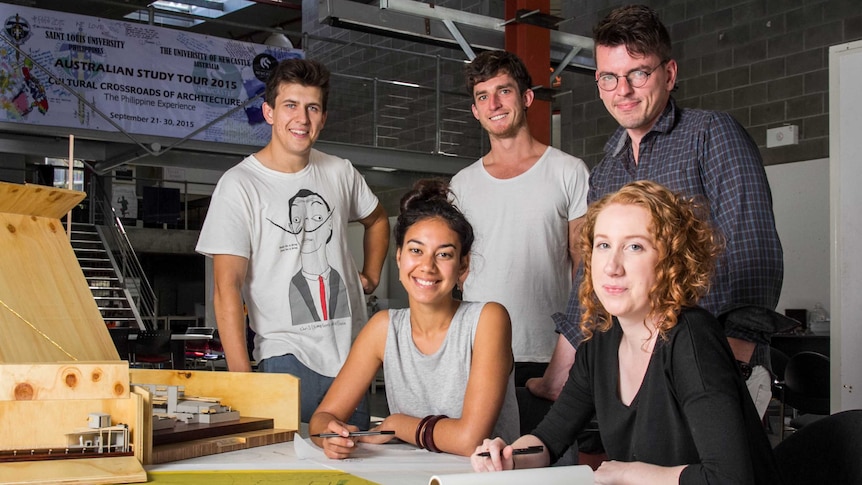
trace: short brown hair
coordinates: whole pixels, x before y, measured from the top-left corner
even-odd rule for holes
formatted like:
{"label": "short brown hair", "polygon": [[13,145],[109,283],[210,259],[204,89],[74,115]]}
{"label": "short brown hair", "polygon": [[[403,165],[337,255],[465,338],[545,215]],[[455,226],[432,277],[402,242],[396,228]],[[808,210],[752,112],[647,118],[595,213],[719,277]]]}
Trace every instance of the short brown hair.
{"label": "short brown hair", "polygon": [[321,89],[321,110],[326,113],[329,91],[330,71],[321,62],[305,59],[287,59],[280,62],[266,82],[265,95],[265,101],[270,107],[274,107],[279,88],[283,84],[298,84],[308,87],[317,87]]}
{"label": "short brown hair", "polygon": [[466,82],[466,89],[471,98],[473,97],[473,90],[476,84],[486,81],[502,73],[507,73],[516,81],[520,95],[532,87],[532,79],[523,61],[515,54],[505,51],[484,51],[478,55],[469,63],[464,65],[464,74]]}
{"label": "short brown hair", "polygon": [[616,193],[606,195],[589,207],[581,233],[580,244],[583,252],[584,274],[579,290],[579,297],[583,311],[580,325],[586,340],[596,331],[603,332],[611,328],[612,322],[611,316],[604,308],[596,295],[592,280],[591,258],[593,253],[594,233],[597,216],[610,204],[632,205],[646,209],[650,217],[649,231],[659,256],[656,266],[656,284],[650,291],[650,311],[647,318],[654,318],[659,321],[658,331],[662,338],[676,325],[679,312],[683,306],[692,306],[708,291],[710,279],[714,270],[717,258],[723,248],[720,236],[713,230],[708,218],[708,208],[694,199],[683,197],[652,181],[637,181],[626,185]]}
{"label": "short brown hair", "polygon": [[662,61],[669,61],[672,57],[672,48],[669,33],[654,10],[644,5],[629,5],[615,9],[609,14],[594,28],[593,33],[594,42],[596,46],[614,47],[624,45],[630,55],[642,56],[655,55]]}

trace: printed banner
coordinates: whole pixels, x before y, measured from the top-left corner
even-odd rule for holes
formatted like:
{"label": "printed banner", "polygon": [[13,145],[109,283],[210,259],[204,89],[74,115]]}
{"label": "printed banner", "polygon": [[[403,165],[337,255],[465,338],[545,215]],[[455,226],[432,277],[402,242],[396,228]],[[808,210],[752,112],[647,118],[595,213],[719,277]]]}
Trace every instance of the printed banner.
{"label": "printed banner", "polygon": [[260,146],[269,142],[271,131],[264,121],[260,107],[262,99],[245,102],[263,92],[265,79],[279,61],[286,58],[304,58],[304,51],[242,42],[158,27],[4,4],[0,4],[0,20],[4,21],[0,38],[0,121],[117,132],[119,128],[129,133],[182,138],[199,131],[191,139]]}

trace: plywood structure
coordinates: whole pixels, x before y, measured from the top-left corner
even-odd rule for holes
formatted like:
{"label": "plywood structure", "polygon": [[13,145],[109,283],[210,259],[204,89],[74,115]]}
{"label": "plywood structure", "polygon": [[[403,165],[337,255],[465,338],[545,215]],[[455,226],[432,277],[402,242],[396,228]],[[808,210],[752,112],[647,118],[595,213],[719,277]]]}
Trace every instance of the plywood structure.
{"label": "plywood structure", "polygon": [[78,399],[125,399],[129,397],[129,370],[127,364],[119,360],[99,362],[67,362],[54,365],[8,364],[0,366],[0,401],[24,401]]}
{"label": "plywood structure", "polygon": [[35,185],[0,184],[0,336],[0,450],[61,449],[67,446],[67,432],[87,426],[88,414],[96,412],[109,414],[113,424],[126,424],[135,456],[36,461],[0,462],[0,481],[5,483],[46,484],[50,483],[89,484],[145,482],[147,478],[142,466],[145,439],[144,418],[144,394],[130,391],[128,363],[120,360],[70,243],[59,219],[84,198],[84,193]]}
{"label": "plywood structure", "polygon": [[7,485],[16,484],[34,484],[91,485],[124,483],[147,482],[147,477],[140,464],[134,457],[114,457],[110,458],[93,458],[70,460],[38,462],[38,472],[34,473],[33,469],[35,465],[25,462],[2,464],[2,483]]}
{"label": "plywood structure", "polygon": [[135,456],[70,460],[0,463],[0,476],[3,483],[126,483],[147,481],[142,465],[145,437],[143,419],[144,413],[144,396],[136,392],[130,392],[128,381],[128,363],[117,360],[113,361],[83,363],[75,362],[36,364],[0,364],[0,447],[5,450],[48,449],[62,450],[66,445],[66,433],[73,429],[86,427],[89,413],[98,412],[110,415],[113,424],[125,424],[129,426]]}
{"label": "plywood structure", "polygon": [[36,185],[21,185],[0,182],[0,306],[0,358],[0,363],[15,363],[119,360],[118,355],[59,218],[82,200],[86,193]]}
{"label": "plywood structure", "polygon": [[84,193],[34,185],[19,185],[0,182],[0,371],[0,450],[60,449],[66,446],[66,433],[86,426],[89,413],[110,414],[112,424],[128,424],[134,456],[0,463],[0,483],[43,484],[47,483],[86,484],[144,482],[147,478],[142,465],[152,460],[152,396],[145,390],[131,383],[182,385],[189,394],[217,397],[246,416],[274,419],[275,429],[243,436],[228,436],[206,443],[195,443],[165,451],[160,461],[217,452],[289,440],[299,428],[299,379],[286,374],[236,373],[130,369],[117,352],[59,218],[86,197]]}

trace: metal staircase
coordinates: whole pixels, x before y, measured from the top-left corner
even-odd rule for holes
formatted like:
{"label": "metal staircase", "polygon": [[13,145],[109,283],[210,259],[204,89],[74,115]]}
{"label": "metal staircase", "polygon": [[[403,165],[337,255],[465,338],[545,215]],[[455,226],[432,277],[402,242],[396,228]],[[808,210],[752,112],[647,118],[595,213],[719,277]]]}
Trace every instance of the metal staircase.
{"label": "metal staircase", "polygon": [[71,244],[101,314],[106,324],[111,325],[144,328],[137,311],[133,295],[122,284],[123,280],[112,261],[111,256],[95,225],[88,224],[72,223],[72,231]]}
{"label": "metal staircase", "polygon": [[156,296],[130,243],[122,223],[115,213],[103,187],[97,177],[92,177],[88,191],[90,223],[72,223],[71,244],[104,321],[110,326],[131,327],[143,330],[155,330],[158,326]]}

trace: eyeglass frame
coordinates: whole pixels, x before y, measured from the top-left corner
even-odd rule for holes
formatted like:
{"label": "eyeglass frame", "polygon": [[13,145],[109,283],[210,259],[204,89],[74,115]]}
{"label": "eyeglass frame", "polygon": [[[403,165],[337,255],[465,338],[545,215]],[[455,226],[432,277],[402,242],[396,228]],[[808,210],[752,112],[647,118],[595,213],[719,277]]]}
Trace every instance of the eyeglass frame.
{"label": "eyeglass frame", "polygon": [[[670,59],[663,60],[648,72],[642,69],[635,69],[630,71],[624,75],[618,75],[611,73],[602,73],[595,82],[600,90],[609,92],[616,90],[619,86],[619,79],[624,77],[631,88],[642,88],[649,80],[650,76],[654,73],[663,65],[669,62]],[[616,82],[612,88],[604,88],[600,85],[601,79],[606,76],[609,76],[614,78]],[[643,83],[636,86],[629,77],[638,72],[646,74],[645,75]]]}

